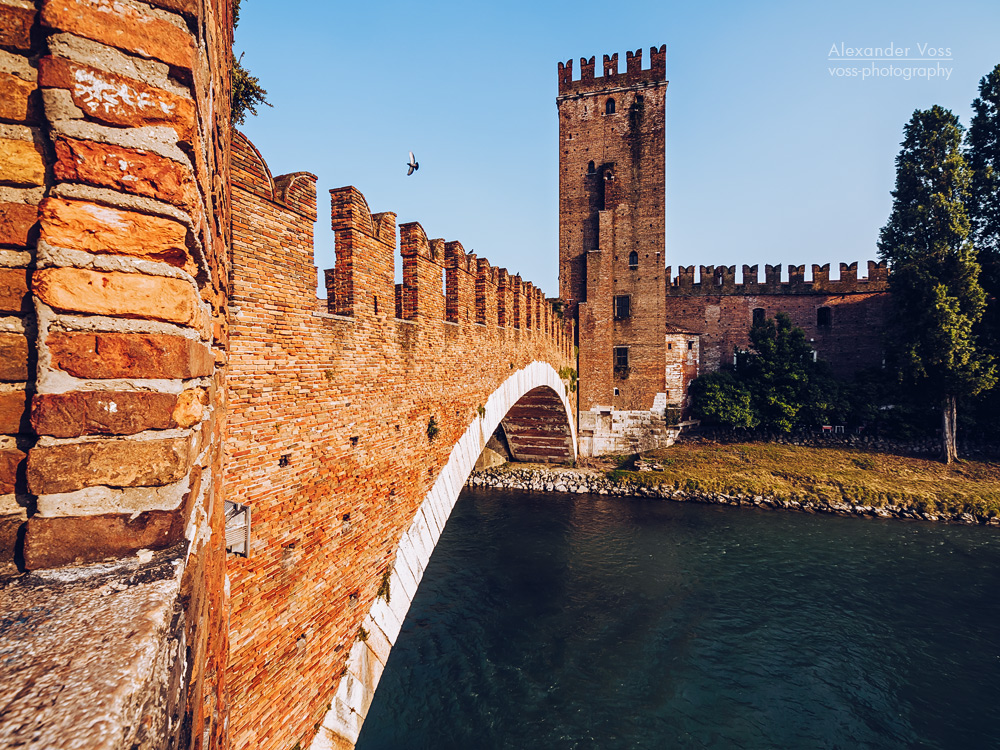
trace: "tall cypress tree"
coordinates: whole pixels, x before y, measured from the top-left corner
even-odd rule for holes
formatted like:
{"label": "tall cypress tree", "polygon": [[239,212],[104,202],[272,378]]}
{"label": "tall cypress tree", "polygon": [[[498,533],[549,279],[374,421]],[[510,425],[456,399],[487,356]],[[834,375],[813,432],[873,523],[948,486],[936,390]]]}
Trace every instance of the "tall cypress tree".
{"label": "tall cypress tree", "polygon": [[979,88],[980,96],[973,101],[974,114],[967,138],[967,159],[972,172],[968,207],[971,221],[971,238],[977,250],[982,271],[981,282],[988,296],[988,301],[981,328],[984,338],[994,352],[1000,348],[1000,63],[991,72],[980,80]]}
{"label": "tall cypress tree", "polygon": [[936,105],[929,110],[915,111],[905,128],[901,151],[896,160],[897,176],[890,219],[880,232],[879,257],[889,262],[889,283],[895,315],[888,344],[890,360],[902,377],[921,386],[940,401],[942,412],[942,455],[948,464],[957,457],[956,432],[956,398],[976,394],[997,382],[991,354],[977,347],[975,328],[983,314],[987,297],[979,281],[980,269],[973,244],[969,241],[970,223],[966,207],[970,188],[970,170],[961,150],[963,130],[954,114]]}

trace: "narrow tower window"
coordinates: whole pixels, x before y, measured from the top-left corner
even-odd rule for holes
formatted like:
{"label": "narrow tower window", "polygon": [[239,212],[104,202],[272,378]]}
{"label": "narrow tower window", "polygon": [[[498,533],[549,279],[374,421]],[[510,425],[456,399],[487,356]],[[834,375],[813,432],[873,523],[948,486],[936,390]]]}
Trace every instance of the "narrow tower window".
{"label": "narrow tower window", "polygon": [[821,328],[830,328],[832,325],[832,309],[829,307],[821,307],[817,309],[817,326]]}
{"label": "narrow tower window", "polygon": [[614,347],[613,354],[614,367],[616,371],[628,370],[629,366],[628,347]]}
{"label": "narrow tower window", "polygon": [[606,114],[610,115],[615,113],[616,107],[614,98],[609,98],[606,102]]}
{"label": "narrow tower window", "polygon": [[595,163],[592,159],[588,165],[588,166],[587,170],[588,174],[593,174],[596,172]]}
{"label": "narrow tower window", "polygon": [[628,264],[630,269],[634,269],[638,268],[638,260],[639,260],[637,251],[632,250],[629,254],[628,259]]}
{"label": "narrow tower window", "polygon": [[765,323],[765,310],[762,308],[754,308],[752,315],[752,321],[753,325],[759,325]]}
{"label": "narrow tower window", "polygon": [[616,295],[614,298],[614,318],[617,320],[622,320],[630,318],[631,313],[630,308],[630,295]]}

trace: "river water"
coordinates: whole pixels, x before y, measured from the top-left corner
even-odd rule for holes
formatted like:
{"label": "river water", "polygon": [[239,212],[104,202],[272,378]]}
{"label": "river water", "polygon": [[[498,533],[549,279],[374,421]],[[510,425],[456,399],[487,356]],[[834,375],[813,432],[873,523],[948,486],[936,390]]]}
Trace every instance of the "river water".
{"label": "river water", "polygon": [[837,517],[650,500],[466,490],[459,500],[435,550],[383,676],[357,746],[358,750],[403,749],[739,748],[749,750],[780,748],[1000,748],[1000,530],[988,528]]}

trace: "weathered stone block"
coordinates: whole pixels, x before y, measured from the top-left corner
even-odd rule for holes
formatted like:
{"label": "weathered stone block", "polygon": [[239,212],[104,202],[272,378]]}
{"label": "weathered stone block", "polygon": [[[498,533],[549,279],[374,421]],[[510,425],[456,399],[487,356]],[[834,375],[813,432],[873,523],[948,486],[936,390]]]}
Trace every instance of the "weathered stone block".
{"label": "weathered stone block", "polygon": [[171,65],[189,70],[193,68],[195,50],[191,35],[187,30],[155,16],[141,11],[138,7],[122,3],[111,3],[106,0],[48,0],[42,7],[41,20],[44,25],[72,33],[149,58],[161,60]]}
{"label": "weathered stone block", "polygon": [[186,242],[187,229],[184,225],[171,219],[81,201],[47,198],[40,204],[41,220],[41,238],[51,245],[95,253],[114,253],[146,258],[182,268],[193,275],[197,270],[187,251]]}
{"label": "weathered stone block", "polygon": [[147,151],[67,138],[58,138],[55,143],[57,160],[54,166],[54,173],[57,179],[91,184],[164,200],[193,212],[200,199],[191,171],[177,162]]}
{"label": "weathered stone block", "polygon": [[22,50],[29,50],[31,46],[30,33],[37,11],[33,8],[23,8],[12,5],[4,5],[0,11],[0,45]]}
{"label": "weathered stone block", "polygon": [[177,398],[172,414],[173,420],[181,427],[187,428],[201,421],[205,406],[210,402],[207,393],[202,387],[183,391]]}
{"label": "weathered stone block", "polygon": [[196,327],[200,321],[197,293],[191,284],[181,279],[114,272],[102,272],[73,268],[47,268],[33,273],[32,286],[35,293],[43,302],[61,311],[75,311],[125,317],[132,316],[157,319]]}
{"label": "weathered stone block", "polygon": [[191,17],[196,17],[200,8],[200,4],[195,0],[149,0],[150,5],[162,8],[167,10],[184,14]]}
{"label": "weathered stone block", "polygon": [[14,449],[0,450],[0,495],[13,493],[17,490],[23,491],[24,487],[18,487],[18,472],[22,462],[25,458],[26,454],[20,450]]}
{"label": "weathered stone block", "polygon": [[178,426],[173,417],[178,398],[174,394],[145,392],[82,391],[57,394],[38,394],[32,399],[31,414],[31,425],[38,434],[66,438],[92,434],[111,434],[124,435],[133,434],[149,429],[167,429]]}
{"label": "weathered stone block", "polygon": [[53,366],[79,378],[181,378],[185,379],[210,375],[214,368],[214,356],[209,348],[193,340],[175,336],[152,334],[101,333],[58,333],[50,337],[47,342],[52,359]]}
{"label": "weathered stone block", "polygon": [[39,86],[68,90],[75,105],[91,118],[112,125],[134,127],[165,125],[173,127],[181,140],[190,142],[193,137],[194,105],[191,100],[124,76],[76,64],[62,58],[45,57],[39,63]]}
{"label": "weathered stone block", "polygon": [[32,227],[38,222],[38,210],[36,206],[18,203],[0,202],[0,245],[6,245],[24,247],[29,243],[29,233]]}
{"label": "weathered stone block", "polygon": [[20,432],[27,408],[28,395],[23,391],[11,391],[9,392],[0,392],[0,434],[7,435],[15,435]]}
{"label": "weathered stone block", "polygon": [[29,115],[29,97],[36,87],[33,83],[8,73],[0,72],[0,118],[22,122],[27,120]]}
{"label": "weathered stone block", "polygon": [[35,186],[44,184],[45,172],[43,157],[40,147],[31,141],[0,138],[0,182],[23,186]]}
{"label": "weathered stone block", "polygon": [[0,381],[25,381],[28,377],[28,351],[27,340],[24,335],[16,333],[0,333]]}
{"label": "weathered stone block", "polygon": [[186,436],[164,440],[104,440],[33,447],[29,453],[27,468],[28,489],[34,494],[44,494],[68,492],[90,486],[102,485],[114,487],[151,486],[161,485],[176,481],[185,476],[189,467],[189,442]]}
{"label": "weathered stone block", "polygon": [[28,287],[29,272],[25,269],[0,269],[0,312],[12,312],[17,313],[21,312]]}
{"label": "weathered stone block", "polygon": [[24,562],[26,567],[32,570],[76,564],[84,564],[131,555],[141,549],[157,550],[169,547],[182,539],[184,526],[180,511],[146,511],[134,517],[129,514],[113,514],[79,517],[36,517],[29,520],[24,542]]}

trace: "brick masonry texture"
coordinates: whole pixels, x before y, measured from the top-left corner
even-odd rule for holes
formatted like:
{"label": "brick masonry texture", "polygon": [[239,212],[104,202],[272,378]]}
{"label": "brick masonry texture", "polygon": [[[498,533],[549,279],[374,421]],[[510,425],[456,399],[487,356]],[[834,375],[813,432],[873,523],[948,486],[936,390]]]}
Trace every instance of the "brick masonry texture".
{"label": "brick masonry texture", "polygon": [[[650,48],[649,68],[642,69],[642,50],[628,53],[625,73],[618,73],[618,55],[604,56],[603,76],[594,77],[594,58],[581,60],[581,80],[572,81],[572,62],[559,65],[559,93],[557,100],[560,131],[560,295],[579,316],[580,408],[585,411],[601,404],[623,410],[648,410],[665,387],[664,356],[665,148],[665,47]],[[628,347],[628,377],[616,374],[612,359],[614,347]],[[612,300],[619,295],[631,297],[630,316],[616,319]]]}
{"label": "brick masonry texture", "polygon": [[[694,283],[694,267],[682,267],[667,289],[666,310],[668,324],[699,334],[701,350],[700,365],[703,371],[713,371],[732,361],[735,348],[747,349],[755,309],[763,310],[764,317],[773,317],[779,312],[787,313],[794,324],[804,330],[818,356],[830,364],[834,372],[847,378],[864,369],[881,366],[883,349],[880,337],[888,315],[888,282],[886,264],[868,261],[868,277],[858,278],[857,263],[840,263],[840,280],[829,280],[829,265],[812,265],[812,281],[804,281],[804,266],[788,266],[788,281],[781,281],[781,265],[765,266],[765,281],[759,282],[757,266],[743,266],[743,283],[735,284],[735,267],[700,266],[700,283]],[[829,310],[828,317],[820,321],[820,309]]]}
{"label": "brick masonry texture", "polygon": [[[649,67],[644,70],[642,50],[626,53],[626,71],[619,72],[618,55],[604,56],[602,76],[595,76],[594,58],[580,60],[580,78],[574,81],[572,60],[558,65],[560,216],[560,294],[578,321],[581,451],[587,454],[598,447],[615,452],[631,452],[650,445],[614,436],[617,426],[649,421],[649,411],[660,415],[667,405],[685,407],[687,388],[693,378],[732,362],[734,348],[747,348],[755,309],[770,317],[785,311],[805,332],[819,355],[844,377],[882,362],[880,335],[887,315],[887,272],[884,264],[869,263],[869,276],[858,280],[856,264],[841,264],[840,280],[830,281],[829,266],[813,266],[813,280],[804,281],[804,266],[790,266],[788,282],[781,282],[781,266],[766,266],[764,281],[757,281],[757,266],[744,266],[744,283],[736,285],[734,267],[701,266],[701,282],[694,284],[694,267],[681,268],[675,280],[665,262],[665,209],[664,200],[666,61],[664,47],[650,49]],[[616,364],[616,351],[625,358]]]}
{"label": "brick masonry texture", "polygon": [[[372,214],[361,192],[349,187],[332,191],[332,226],[336,233],[336,268],[325,273],[328,300],[315,299],[316,269],[313,263],[314,177],[306,172],[274,178],[252,144],[236,134],[233,153],[233,286],[230,298],[229,398],[226,497],[253,508],[253,548],[248,559],[231,557],[230,739],[234,748],[285,748],[298,742],[307,747],[325,715],[359,631],[374,604],[383,574],[395,565],[394,552],[467,429],[478,423],[496,389],[533,362],[550,362],[552,372],[571,362],[572,333],[536,288],[464,252],[459,243],[428,239],[419,223],[400,227],[403,285],[393,284],[397,252],[394,214]],[[562,460],[574,458],[563,405],[557,400],[536,406],[536,421],[517,419],[510,429],[523,436],[526,450],[544,448]],[[560,415],[564,432],[549,429],[543,415]],[[501,303],[506,323],[498,326]]]}
{"label": "brick masonry texture", "polygon": [[[84,725],[96,728],[82,740],[105,747],[282,748],[352,744],[430,553],[477,455],[499,425],[514,457],[569,462],[576,456],[575,426],[562,373],[573,364],[574,319],[579,318],[580,405],[602,404],[619,387],[616,408],[650,411],[706,364],[722,362],[745,333],[755,308],[791,310],[804,321],[829,307],[832,321],[806,330],[852,367],[876,355],[856,340],[884,306],[884,268],[831,283],[822,269],[807,286],[798,268],[786,285],[769,270],[764,284],[736,286],[728,269],[703,269],[701,285],[686,268],[674,283],[663,263],[665,49],[628,55],[624,74],[612,55],[596,79],[592,57],[574,82],[570,65],[560,66],[560,285],[569,313],[564,320],[537,287],[411,222],[397,228],[393,212],[374,213],[354,186],[330,191],[337,264],[322,275],[328,299],[317,300],[313,245],[317,179],[306,171],[274,177],[252,143],[230,130],[231,0],[0,0],[0,542],[0,606],[8,626],[0,630],[0,679],[12,695],[0,720],[0,734],[27,748],[69,746]],[[254,521],[248,558],[225,554],[226,500],[250,505]],[[671,364],[663,343],[693,338],[701,345]],[[628,347],[629,372],[615,374],[611,352]],[[629,296],[632,314],[614,319],[613,297]]]}
{"label": "brick masonry texture", "polygon": [[[93,714],[124,747],[227,747],[224,670],[228,651],[222,472],[229,257],[229,83],[232,35],[231,0],[0,0],[0,315],[5,320],[0,345],[0,573],[29,570],[22,594],[4,600],[24,609],[3,612],[42,629],[27,592],[56,596],[60,585],[47,569],[103,562],[102,569],[76,568],[65,574],[76,581],[96,580],[112,565],[131,571],[117,584],[123,592],[137,580],[152,581],[148,565],[160,565],[170,582],[147,589],[160,598],[132,613],[133,646],[159,655],[151,661],[137,660],[114,687],[115,698],[102,705],[99,684],[74,677],[59,693],[46,694],[36,674],[45,661],[18,645],[0,669],[0,678],[25,705],[10,704],[4,716],[19,717],[15,735],[24,747],[70,746],[70,738],[52,739],[62,717]],[[170,549],[158,563],[148,562],[149,550]],[[77,621],[75,635],[84,651],[87,629]],[[160,625],[151,630],[145,613],[155,613]],[[0,735],[11,737],[12,725],[0,723]]]}

